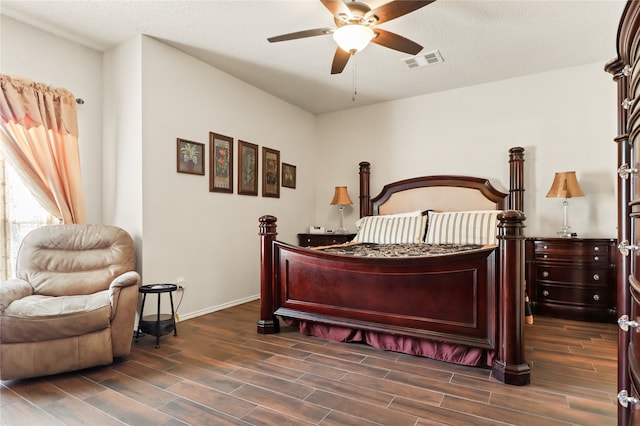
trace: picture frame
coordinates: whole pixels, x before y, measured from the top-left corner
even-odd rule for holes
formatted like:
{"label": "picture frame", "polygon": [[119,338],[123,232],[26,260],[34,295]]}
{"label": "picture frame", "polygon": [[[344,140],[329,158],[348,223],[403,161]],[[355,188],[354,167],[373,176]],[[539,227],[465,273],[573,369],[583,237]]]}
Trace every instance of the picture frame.
{"label": "picture frame", "polygon": [[176,153],[177,163],[177,172],[190,174],[201,175],[205,175],[204,152],[205,146],[204,144],[180,138],[177,138],[177,149]]}
{"label": "picture frame", "polygon": [[256,196],[258,195],[258,146],[249,142],[238,140],[238,194]]}
{"label": "picture frame", "polygon": [[231,137],[212,132],[209,132],[209,147],[210,151],[209,166],[209,192],[233,193],[234,160],[233,156],[234,146],[234,141]]}
{"label": "picture frame", "polygon": [[296,187],[296,166],[286,163],[282,162],[282,187],[292,188],[295,189]]}
{"label": "picture frame", "polygon": [[264,147],[262,149],[262,196],[267,197],[280,198],[280,151],[265,147]]}

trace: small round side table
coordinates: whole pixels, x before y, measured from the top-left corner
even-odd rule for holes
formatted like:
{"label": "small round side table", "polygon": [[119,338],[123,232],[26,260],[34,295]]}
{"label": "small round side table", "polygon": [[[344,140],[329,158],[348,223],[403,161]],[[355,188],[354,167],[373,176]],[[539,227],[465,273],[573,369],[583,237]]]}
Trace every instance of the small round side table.
{"label": "small round side table", "polygon": [[[141,332],[156,336],[156,348],[159,348],[159,341],[160,337],[173,331],[175,336],[177,336],[177,329],[175,319],[175,314],[172,295],[172,292],[177,290],[177,284],[152,284],[140,286],[139,291],[143,296],[140,313],[140,317],[136,334],[136,342]],[[143,313],[147,294],[157,294],[157,313],[154,315],[150,315],[143,317]],[[161,314],[160,310],[161,294],[168,293],[170,298],[171,310],[171,314]]]}

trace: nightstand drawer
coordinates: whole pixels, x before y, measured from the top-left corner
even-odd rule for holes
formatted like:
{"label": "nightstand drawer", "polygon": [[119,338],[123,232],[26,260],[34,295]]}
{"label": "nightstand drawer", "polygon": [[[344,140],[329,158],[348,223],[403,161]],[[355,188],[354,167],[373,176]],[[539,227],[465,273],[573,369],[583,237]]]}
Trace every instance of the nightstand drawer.
{"label": "nightstand drawer", "polygon": [[579,269],[571,267],[565,267],[539,263],[535,266],[536,274],[536,278],[539,282],[550,281],[554,282],[571,283],[577,284],[582,283],[605,286],[608,286],[609,270],[605,268],[589,268]]}
{"label": "nightstand drawer", "polygon": [[563,242],[535,241],[534,255],[536,260],[545,261],[574,262],[578,262],[598,264],[607,264],[609,261],[609,246],[604,244],[576,244],[574,245]]}
{"label": "nightstand drawer", "polygon": [[602,288],[594,288],[571,286],[560,286],[541,284],[536,287],[537,294],[535,296],[537,300],[546,303],[558,303],[572,305],[579,305],[601,307],[605,308],[609,306],[610,302],[606,289]]}

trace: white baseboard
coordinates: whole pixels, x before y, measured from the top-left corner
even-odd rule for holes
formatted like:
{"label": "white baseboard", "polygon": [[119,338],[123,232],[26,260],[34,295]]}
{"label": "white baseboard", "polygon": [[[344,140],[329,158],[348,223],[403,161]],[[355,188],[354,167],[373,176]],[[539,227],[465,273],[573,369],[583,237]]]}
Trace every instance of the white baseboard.
{"label": "white baseboard", "polygon": [[[207,308],[197,311],[185,314],[179,312],[179,322],[183,321],[225,309],[246,303],[260,299],[260,294],[255,294],[257,295],[250,296],[246,298],[240,299],[223,304]],[[256,317],[256,322],[258,319]]]}

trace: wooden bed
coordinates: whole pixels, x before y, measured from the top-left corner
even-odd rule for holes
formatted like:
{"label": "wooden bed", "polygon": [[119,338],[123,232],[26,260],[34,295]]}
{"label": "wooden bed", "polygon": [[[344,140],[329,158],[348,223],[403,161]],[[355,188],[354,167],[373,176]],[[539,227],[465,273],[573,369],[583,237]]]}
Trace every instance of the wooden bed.
{"label": "wooden bed", "polygon": [[287,320],[360,331],[386,337],[479,349],[487,353],[487,366],[498,381],[514,385],[527,385],[530,381],[530,369],[524,358],[523,338],[524,308],[524,248],[523,177],[524,149],[517,147],[509,150],[510,183],[509,194],[498,191],[485,179],[460,176],[429,176],[404,180],[386,185],[378,196],[371,198],[369,191],[370,163],[360,163],[360,217],[406,212],[418,209],[432,209],[440,211],[498,210],[497,246],[488,246],[472,252],[430,257],[368,258],[331,254],[316,250],[294,246],[276,240],[276,217],[264,216],[259,219],[261,246],[261,305],[257,331],[262,334],[277,333],[280,327],[278,315]]}

